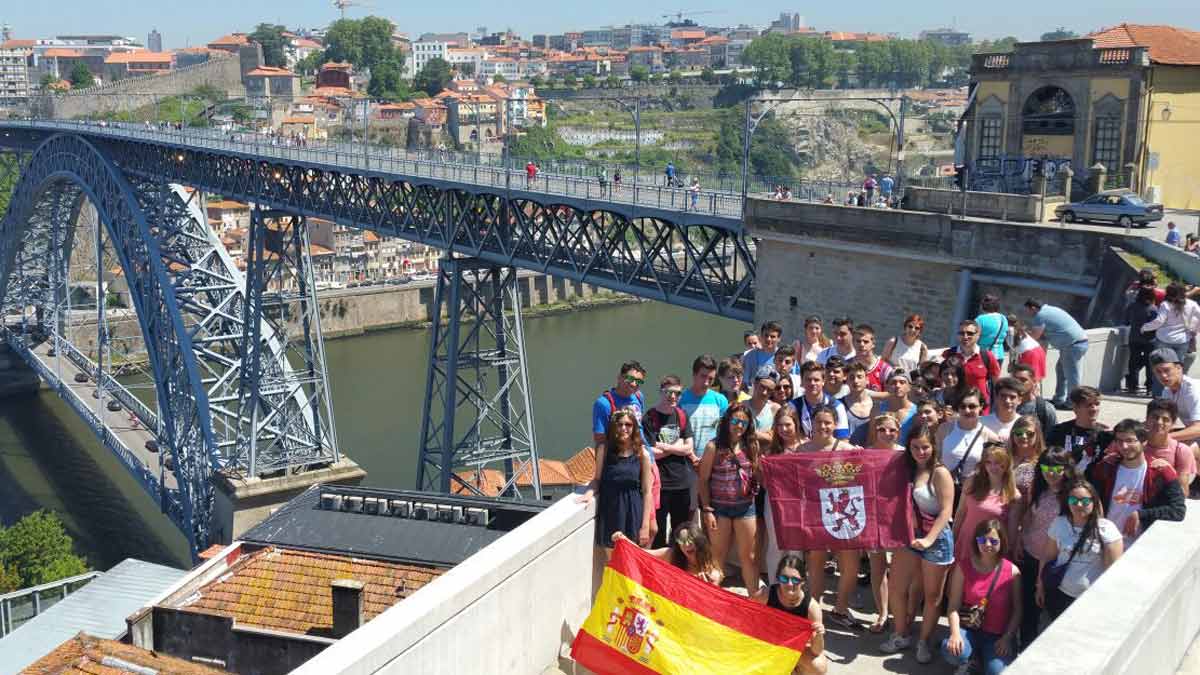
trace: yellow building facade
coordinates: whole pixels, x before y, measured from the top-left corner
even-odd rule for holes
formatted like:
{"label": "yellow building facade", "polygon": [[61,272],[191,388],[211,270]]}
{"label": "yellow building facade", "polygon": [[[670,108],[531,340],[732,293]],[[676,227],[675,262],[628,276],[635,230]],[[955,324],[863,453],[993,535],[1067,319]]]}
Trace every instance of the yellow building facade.
{"label": "yellow building facade", "polygon": [[972,90],[968,111],[960,133],[971,189],[1025,193],[1036,189],[1037,176],[1044,172],[1058,186],[1067,167],[1074,172],[1075,198],[1091,184],[1102,166],[1106,175],[1105,188],[1128,187],[1170,208],[1200,209],[1200,156],[1195,135],[1200,128],[1200,33],[1171,27],[1123,24],[1080,39],[1017,44],[1011,53],[976,55],[972,66]]}

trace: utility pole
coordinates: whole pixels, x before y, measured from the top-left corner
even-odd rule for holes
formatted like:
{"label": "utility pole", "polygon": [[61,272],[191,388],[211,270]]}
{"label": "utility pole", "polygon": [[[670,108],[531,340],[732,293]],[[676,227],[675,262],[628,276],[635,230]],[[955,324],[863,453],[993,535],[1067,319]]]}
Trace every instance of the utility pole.
{"label": "utility pole", "polygon": [[901,96],[899,121],[897,127],[897,155],[895,183],[895,193],[898,195],[902,193],[904,179],[905,141],[904,137],[906,116],[908,110],[910,99],[906,96]]}

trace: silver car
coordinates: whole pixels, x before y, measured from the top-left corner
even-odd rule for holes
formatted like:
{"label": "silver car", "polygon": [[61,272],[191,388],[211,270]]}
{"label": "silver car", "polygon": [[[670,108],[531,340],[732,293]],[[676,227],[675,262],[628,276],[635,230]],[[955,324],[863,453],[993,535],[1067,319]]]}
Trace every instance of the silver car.
{"label": "silver car", "polygon": [[1081,201],[1056,206],[1055,215],[1061,220],[1068,223],[1088,221],[1111,222],[1126,227],[1137,225],[1144,226],[1151,222],[1161,220],[1163,216],[1163,206],[1159,204],[1151,204],[1144,201],[1130,190],[1100,192]]}

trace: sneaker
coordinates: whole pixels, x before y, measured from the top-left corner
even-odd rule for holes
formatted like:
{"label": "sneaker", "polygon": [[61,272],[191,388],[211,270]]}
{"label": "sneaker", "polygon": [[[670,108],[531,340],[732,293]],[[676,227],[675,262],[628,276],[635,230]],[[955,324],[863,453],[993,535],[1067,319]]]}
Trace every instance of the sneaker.
{"label": "sneaker", "polygon": [[954,671],[954,675],[971,675],[976,672],[974,665],[974,658],[960,664]]}
{"label": "sneaker", "polygon": [[912,644],[912,638],[908,636],[894,633],[880,645],[880,650],[886,653],[891,654],[907,650]]}
{"label": "sneaker", "polygon": [[916,643],[916,652],[915,656],[916,660],[919,664],[928,664],[932,662],[933,656],[929,645],[927,641],[921,640]]}

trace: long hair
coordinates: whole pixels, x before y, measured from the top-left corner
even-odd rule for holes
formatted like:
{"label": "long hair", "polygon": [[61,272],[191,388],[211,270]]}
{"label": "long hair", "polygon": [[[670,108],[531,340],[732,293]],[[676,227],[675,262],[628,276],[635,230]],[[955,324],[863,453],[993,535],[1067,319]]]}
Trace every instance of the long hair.
{"label": "long hair", "polygon": [[[784,419],[790,418],[794,425],[797,440],[800,439],[802,432],[801,424],[798,413],[794,407],[787,404],[780,406],[773,419],[772,428],[773,432],[778,424]],[[771,441],[765,452],[767,456],[785,453],[780,437],[778,433],[773,433]]]}
{"label": "long hair", "polygon": [[1103,515],[1103,503],[1095,487],[1089,481],[1077,476],[1071,483],[1065,484],[1059,495],[1060,501],[1060,514],[1066,517],[1070,523],[1071,516],[1067,498],[1073,490],[1081,488],[1087,490],[1092,499],[1092,510],[1088,516],[1082,531],[1071,552],[1071,556],[1077,556],[1086,544],[1090,546],[1091,541],[1098,541],[1098,524]]}
{"label": "long hair", "polygon": [[[634,413],[630,409],[622,408],[614,412],[610,417],[605,439],[605,464],[610,463],[615,460],[619,452],[629,449],[635,452],[639,451],[639,446],[641,442],[640,435],[639,421]],[[621,447],[616,434],[618,420],[626,417],[633,423],[634,427],[627,442],[629,448]]]}
{"label": "long hair", "polygon": [[1164,303],[1171,305],[1175,312],[1182,314],[1185,308],[1187,298],[1186,295],[1186,288],[1182,283],[1176,282],[1171,282],[1165,290]]}
{"label": "long hair", "polygon": [[[1030,506],[1036,505],[1043,494],[1051,489],[1040,469],[1040,465],[1057,466],[1064,466],[1063,479],[1061,485],[1063,489],[1079,479],[1071,453],[1060,447],[1049,447],[1042,452],[1038,459],[1035,467],[1032,487],[1028,502]],[[1030,514],[1033,509],[1026,509],[1026,515]]]}
{"label": "long hair", "polygon": [[671,535],[670,548],[670,562],[675,566],[686,571],[688,567],[688,561],[677,541],[682,537],[690,538],[695,547],[695,555],[698,568],[703,572],[717,567],[713,559],[713,555],[710,541],[703,531],[702,527],[691,522],[685,522],[676,527]]}
{"label": "long hair", "polygon": [[898,417],[893,413],[887,411],[873,417],[869,422],[867,441],[866,447],[872,449],[882,449],[877,438],[877,427],[886,421],[890,421],[896,425],[898,432],[901,426]]}
{"label": "long hair", "polygon": [[822,327],[822,330],[818,338],[818,343],[822,348],[826,348],[832,345],[832,340],[824,333],[822,321],[819,317],[813,316],[805,318],[804,327],[805,333],[807,336],[807,330],[809,326],[814,324]]}
{"label": "long hair", "polygon": [[1004,523],[997,519],[988,519],[979,523],[974,530],[971,541],[973,555],[978,558],[982,556],[977,539],[992,531],[996,531],[1000,540],[1000,545],[998,549],[1000,558],[1003,558],[1003,552],[1008,550],[1008,546],[1009,534]]}
{"label": "long hair", "polygon": [[956,384],[952,387],[943,386],[943,400],[957,410],[958,404],[965,394],[969,385],[966,376],[964,364],[961,358],[946,359],[942,364],[942,369],[943,379],[945,373],[948,369],[955,373],[957,380]]}
{"label": "long hair", "polygon": [[937,425],[932,425],[917,421],[911,430],[907,442],[905,455],[910,469],[910,481],[914,479],[922,468],[913,457],[911,450],[914,440],[925,440],[932,446],[933,451],[926,467],[931,473],[942,464],[936,441]]}
{"label": "long hair", "polygon": [[755,416],[749,406],[745,402],[732,403],[720,420],[715,441],[717,451],[732,450],[735,440],[729,430],[729,422],[735,414],[739,412],[747,416],[749,422],[743,429],[738,439],[747,458],[756,469],[758,465],[759,449],[755,426]]}
{"label": "long hair", "polygon": [[1015,462],[1018,457],[1013,433],[1020,429],[1025,429],[1032,430],[1034,434],[1033,446],[1037,451],[1035,458],[1043,453],[1046,449],[1044,437],[1040,422],[1036,416],[1032,415],[1023,415],[1016,420],[1011,428],[1007,447]]}
{"label": "long hair", "polygon": [[986,462],[990,459],[1000,460],[1004,466],[1003,474],[1001,478],[1001,494],[1006,504],[1015,499],[1018,493],[1013,472],[1013,457],[1002,443],[993,441],[985,444],[977,467],[965,491],[978,502],[982,502],[989,494],[991,487],[990,480],[986,470]]}

